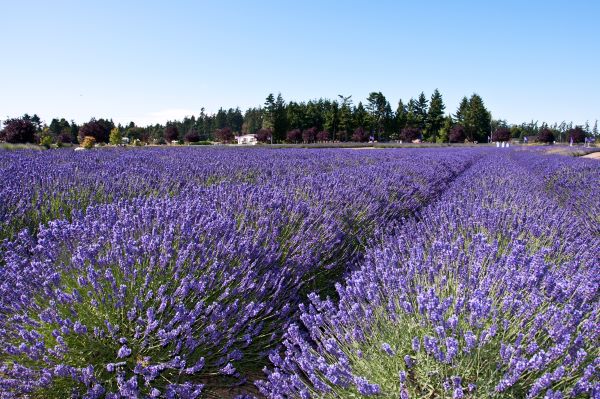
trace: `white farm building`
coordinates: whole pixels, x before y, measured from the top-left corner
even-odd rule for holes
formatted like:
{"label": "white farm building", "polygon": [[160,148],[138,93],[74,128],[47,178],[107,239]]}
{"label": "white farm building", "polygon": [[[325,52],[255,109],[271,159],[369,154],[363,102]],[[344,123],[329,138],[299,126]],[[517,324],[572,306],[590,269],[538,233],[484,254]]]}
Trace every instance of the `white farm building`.
{"label": "white farm building", "polygon": [[252,134],[247,134],[240,136],[236,136],[237,142],[237,144],[242,145],[256,145],[258,142],[256,135]]}

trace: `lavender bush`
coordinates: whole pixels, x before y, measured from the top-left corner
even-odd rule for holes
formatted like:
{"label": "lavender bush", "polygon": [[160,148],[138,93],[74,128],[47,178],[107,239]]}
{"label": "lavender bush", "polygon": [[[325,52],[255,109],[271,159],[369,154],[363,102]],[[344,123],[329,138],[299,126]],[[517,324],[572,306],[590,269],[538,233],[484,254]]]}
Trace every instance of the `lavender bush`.
{"label": "lavender bush", "polygon": [[370,250],[362,266],[337,287],[339,301],[310,296],[310,303],[302,306],[301,324],[293,324],[288,329],[282,349],[271,353],[272,369],[266,370],[268,378],[258,384],[262,393],[271,398],[352,397],[375,396],[409,398],[419,397],[476,398],[517,397],[535,398],[600,397],[599,300],[600,278],[598,274],[600,241],[584,220],[589,214],[565,199],[583,197],[595,205],[594,189],[580,183],[598,176],[599,167],[595,164],[546,157],[534,154],[508,152],[485,157],[458,179],[452,188],[415,218],[386,234],[381,243]]}
{"label": "lavender bush", "polygon": [[59,150],[42,156],[33,153],[1,154],[3,179],[8,183],[0,190],[0,223],[5,237],[0,262],[0,397],[171,397],[194,398],[232,384],[242,384],[256,373],[270,349],[276,348],[290,320],[297,320],[298,305],[309,291],[323,291],[355,264],[378,230],[409,216],[440,194],[464,170],[483,154],[479,151],[415,151],[363,154],[335,151],[287,151],[288,158],[269,150],[243,151],[179,149],[93,151],[81,154]]}

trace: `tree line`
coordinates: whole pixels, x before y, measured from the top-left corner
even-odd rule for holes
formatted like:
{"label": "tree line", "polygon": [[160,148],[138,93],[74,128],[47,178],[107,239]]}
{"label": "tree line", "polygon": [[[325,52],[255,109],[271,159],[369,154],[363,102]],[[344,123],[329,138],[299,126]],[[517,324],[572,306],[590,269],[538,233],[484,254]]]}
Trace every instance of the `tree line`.
{"label": "tree line", "polygon": [[202,108],[199,115],[143,127],[131,122],[127,125],[115,124],[111,119],[95,118],[80,125],[71,120],[54,118],[46,125],[36,114],[4,119],[0,140],[15,143],[39,143],[44,145],[70,143],[81,143],[85,137],[93,137],[95,141],[103,143],[120,141],[125,136],[132,142],[159,144],[175,142],[194,142],[207,141],[232,142],[237,134],[255,134],[260,142],[283,143],[394,141],[412,142],[417,141],[443,143],[505,141],[512,139],[537,140],[542,142],[567,141],[581,142],[587,137],[598,137],[597,120],[592,128],[588,122],[583,126],[575,126],[571,123],[552,124],[533,122],[511,125],[504,120],[494,120],[478,93],[463,98],[454,113],[448,113],[441,94],[437,89],[428,97],[422,92],[405,103],[401,98],[394,109],[382,92],[371,92],[364,103],[353,104],[352,96],[339,95],[336,99],[320,99],[303,102],[285,101],[281,95],[268,94],[263,105],[249,108],[244,113],[238,108],[220,109],[211,115]]}

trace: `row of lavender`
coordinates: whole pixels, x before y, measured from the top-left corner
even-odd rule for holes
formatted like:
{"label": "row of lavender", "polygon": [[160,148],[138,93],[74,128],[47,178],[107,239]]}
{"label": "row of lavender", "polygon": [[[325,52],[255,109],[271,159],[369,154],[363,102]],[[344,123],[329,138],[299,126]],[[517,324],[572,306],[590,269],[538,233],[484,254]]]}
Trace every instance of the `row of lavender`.
{"label": "row of lavender", "polygon": [[580,217],[580,221],[587,226],[591,233],[596,235],[600,234],[600,174],[597,162],[583,158],[570,157],[566,156],[562,157],[544,156],[532,157],[525,151],[518,151],[512,154],[512,158],[522,165],[526,165],[537,177],[542,179],[546,182],[545,191],[555,196],[561,204],[577,213]]}
{"label": "row of lavender", "polygon": [[[423,170],[414,164],[432,162],[439,167],[448,165],[449,172],[454,173],[464,167],[463,162],[473,158],[473,154],[459,154],[455,151],[408,151],[400,158],[390,151],[379,151],[375,154],[350,151],[323,150],[316,153],[309,150],[288,151],[254,150],[250,151],[218,149],[212,150],[151,148],[142,150],[108,150],[77,153],[70,151],[57,151],[36,153],[17,151],[0,153],[0,179],[3,184],[0,188],[0,238],[12,237],[24,228],[35,231],[40,225],[55,219],[69,219],[74,212],[77,216],[91,205],[143,197],[155,197],[160,198],[195,194],[199,188],[215,185],[244,183],[282,187],[299,192],[312,183],[317,186],[310,189],[319,191],[330,190],[336,199],[347,196],[339,192],[357,184],[365,190],[384,190],[379,184],[370,184],[370,175],[388,167],[387,177],[401,176],[401,180],[390,179],[392,185],[402,187],[408,177],[423,186],[422,180],[430,178],[427,168]],[[397,195],[411,194],[400,190]],[[327,178],[329,182],[321,182],[321,177]],[[378,196],[379,201],[386,201],[385,197]],[[326,197],[315,200],[330,201]],[[382,177],[375,177],[377,183]]]}
{"label": "row of lavender", "polygon": [[413,213],[444,190],[451,181],[483,154],[478,151],[445,151],[435,150],[358,152],[344,151],[254,151],[145,149],[136,151],[100,151],[81,154],[63,151],[41,153],[2,153],[0,159],[4,187],[0,188],[0,224],[4,237],[0,270],[0,397],[173,397],[192,398],[256,374],[268,351],[280,343],[280,337],[308,292],[324,290],[353,264],[376,229]]}
{"label": "row of lavender", "polygon": [[311,295],[310,304],[302,307],[301,324],[289,326],[283,349],[270,355],[274,368],[267,370],[268,378],[259,384],[262,393],[271,398],[358,397],[376,395],[399,398],[439,397],[444,398],[485,398],[506,397],[533,398],[600,397],[600,273],[600,239],[597,226],[586,219],[598,217],[600,166],[594,161],[545,156],[531,153],[508,152],[487,156],[467,172],[435,203],[426,208],[416,219],[396,228],[384,238],[383,243],[369,251],[362,266],[337,287],[339,302]]}

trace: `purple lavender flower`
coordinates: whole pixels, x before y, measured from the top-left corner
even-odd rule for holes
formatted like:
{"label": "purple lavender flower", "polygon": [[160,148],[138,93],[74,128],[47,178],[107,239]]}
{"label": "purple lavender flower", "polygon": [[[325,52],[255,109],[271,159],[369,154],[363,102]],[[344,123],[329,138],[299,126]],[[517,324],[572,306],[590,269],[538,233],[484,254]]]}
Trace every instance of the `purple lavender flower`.
{"label": "purple lavender flower", "polygon": [[[488,149],[452,149],[382,150],[376,154],[350,153],[334,150],[285,152],[286,157],[261,149],[251,155],[234,151],[180,149],[176,152],[154,147],[137,151],[105,151],[83,154],[63,152],[0,154],[0,357],[7,354],[12,362],[0,364],[0,388],[9,383],[16,396],[35,395],[39,389],[51,387],[58,374],[78,385],[85,379],[90,397],[142,396],[198,397],[204,388],[193,384],[232,366],[234,379],[245,383],[244,365],[265,362],[272,349],[280,351],[259,390],[270,397],[305,397],[358,384],[373,395],[368,375],[357,376],[352,373],[356,347],[364,344],[379,321],[413,325],[403,347],[388,348],[411,360],[427,357],[420,365],[446,363],[484,353],[487,359],[478,365],[503,374],[498,389],[508,396],[516,385],[550,396],[595,396],[594,361],[598,307],[598,212],[600,208],[599,165],[582,159],[546,156],[540,150],[495,152]],[[111,349],[124,359],[130,357],[132,343],[146,358],[137,359],[133,371],[122,363],[106,365],[91,355],[73,365],[65,360],[80,352],[79,342],[113,342]],[[162,374],[177,374],[179,383],[168,386],[157,382]],[[309,294],[312,289],[324,292],[337,289],[336,301]],[[90,370],[109,370],[111,381],[96,381]],[[451,383],[448,393],[463,395],[462,384]],[[99,318],[82,317],[80,309],[88,309]],[[418,384],[419,372],[407,379]],[[403,385],[396,394],[409,394]],[[439,375],[439,382],[453,375]],[[491,351],[502,343],[499,353]]]}
{"label": "purple lavender flower", "polygon": [[222,374],[227,375],[232,375],[236,373],[236,369],[235,368],[231,363],[227,363],[227,365],[219,370]]}
{"label": "purple lavender flower", "polygon": [[118,358],[124,358],[130,356],[132,352],[132,350],[125,345],[124,345],[119,349],[118,354]]}
{"label": "purple lavender flower", "polygon": [[380,393],[380,387],[376,384],[372,384],[368,382],[365,378],[361,377],[354,377],[354,383],[357,389],[361,395],[368,396],[376,395]]}
{"label": "purple lavender flower", "polygon": [[384,342],[384,343],[381,344],[381,349],[390,356],[394,356],[395,355],[395,351],[393,350],[389,344]]}

